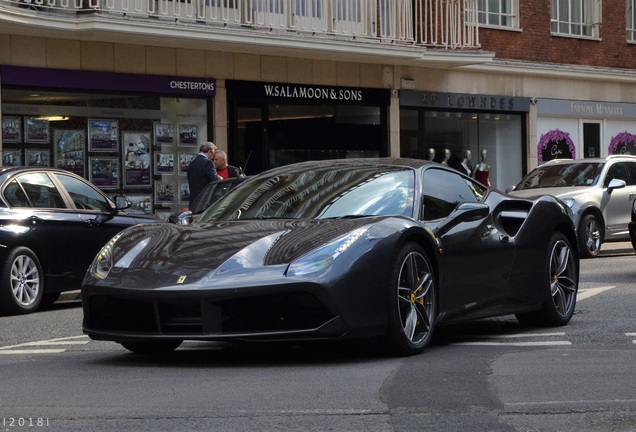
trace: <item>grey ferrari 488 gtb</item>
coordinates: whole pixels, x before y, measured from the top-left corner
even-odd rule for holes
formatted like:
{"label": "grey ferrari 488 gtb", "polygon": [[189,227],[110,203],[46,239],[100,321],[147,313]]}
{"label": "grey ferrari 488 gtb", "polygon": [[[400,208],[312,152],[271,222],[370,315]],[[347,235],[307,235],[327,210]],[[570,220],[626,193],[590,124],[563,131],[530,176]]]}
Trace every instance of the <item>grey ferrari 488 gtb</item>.
{"label": "grey ferrari 488 gtb", "polygon": [[574,311],[578,286],[579,262],[576,234],[566,205],[554,197],[516,198],[478,183],[455,170],[436,163],[406,159],[348,159],[308,162],[279,167],[248,179],[211,206],[194,224],[183,226],[171,224],[141,225],[121,231],[100,251],[87,272],[82,286],[83,329],[92,339],[116,341],[135,353],[157,353],[176,349],[185,339],[233,342],[346,339],[373,337],[395,355],[417,354],[427,346],[437,325],[514,314],[523,325],[556,326],[568,324]]}

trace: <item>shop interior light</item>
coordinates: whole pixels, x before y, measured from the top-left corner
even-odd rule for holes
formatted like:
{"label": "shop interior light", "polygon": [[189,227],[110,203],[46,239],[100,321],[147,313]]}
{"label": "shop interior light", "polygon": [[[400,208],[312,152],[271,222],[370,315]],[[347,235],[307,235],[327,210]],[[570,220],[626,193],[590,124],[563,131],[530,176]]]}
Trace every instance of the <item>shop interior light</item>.
{"label": "shop interior light", "polygon": [[64,121],[69,120],[69,117],[68,116],[64,116],[59,115],[55,116],[42,116],[38,117],[38,120],[57,121]]}

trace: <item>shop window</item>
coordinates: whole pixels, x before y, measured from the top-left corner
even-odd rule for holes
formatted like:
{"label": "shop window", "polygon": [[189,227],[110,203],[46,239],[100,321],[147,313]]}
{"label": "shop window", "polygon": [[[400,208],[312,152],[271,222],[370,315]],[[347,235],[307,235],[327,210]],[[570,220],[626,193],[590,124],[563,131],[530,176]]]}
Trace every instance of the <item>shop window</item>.
{"label": "shop window", "polygon": [[[496,187],[504,188],[517,183],[522,176],[523,155],[522,116],[518,114],[506,113],[489,113],[438,111],[418,110],[420,128],[419,132],[401,129],[401,157],[415,157],[445,164],[462,171],[462,163],[468,162],[473,170],[472,177],[477,174],[474,169],[480,162],[489,165],[488,176],[489,183]],[[401,109],[402,113],[407,119],[411,114],[407,113],[412,110]],[[481,161],[485,155],[487,160]]]}
{"label": "shop window", "polygon": [[600,123],[583,123],[583,132],[584,158],[592,158],[601,156],[601,132]]}
{"label": "shop window", "polygon": [[187,166],[198,152],[198,146],[207,140],[208,132],[207,100],[194,98],[172,98],[124,94],[78,93],[5,88],[2,92],[2,140],[4,165],[51,166],[67,170],[86,178],[109,195],[126,195],[133,204],[133,211],[158,214],[163,217],[188,205]]}
{"label": "shop window", "polygon": [[551,30],[553,34],[580,37],[587,37],[598,38],[601,19],[601,0],[551,0]]}

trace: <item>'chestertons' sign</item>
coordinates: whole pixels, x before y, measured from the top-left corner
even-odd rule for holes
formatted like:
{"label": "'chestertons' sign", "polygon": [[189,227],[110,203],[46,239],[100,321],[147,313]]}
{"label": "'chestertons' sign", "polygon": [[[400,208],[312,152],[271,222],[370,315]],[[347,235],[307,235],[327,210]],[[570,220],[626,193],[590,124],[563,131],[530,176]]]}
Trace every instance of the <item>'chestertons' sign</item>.
{"label": "'chestertons' sign", "polygon": [[161,75],[150,75],[88,71],[53,69],[11,66],[0,66],[0,72],[3,85],[18,85],[51,88],[74,89],[78,90],[138,92],[168,94],[188,96],[214,96],[216,92],[216,80],[211,78],[165,76]]}

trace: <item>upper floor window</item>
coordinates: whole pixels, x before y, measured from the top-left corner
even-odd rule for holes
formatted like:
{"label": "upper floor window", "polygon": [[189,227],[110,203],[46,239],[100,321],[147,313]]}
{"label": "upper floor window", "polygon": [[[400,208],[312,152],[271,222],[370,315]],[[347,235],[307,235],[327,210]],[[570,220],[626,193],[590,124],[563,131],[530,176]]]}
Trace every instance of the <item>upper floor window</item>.
{"label": "upper floor window", "polygon": [[585,37],[591,37],[598,38],[601,19],[601,0],[551,0],[551,30],[553,34],[567,35]]}
{"label": "upper floor window", "polygon": [[[466,18],[467,22],[476,23],[480,26],[512,28],[519,28],[519,21],[518,17],[519,5],[519,0],[478,0],[467,2],[466,9],[467,16]],[[475,7],[478,9],[475,11]]]}
{"label": "upper floor window", "polygon": [[636,0],[626,0],[627,5],[626,12],[627,10],[626,19],[627,41],[632,42],[636,42]]}

